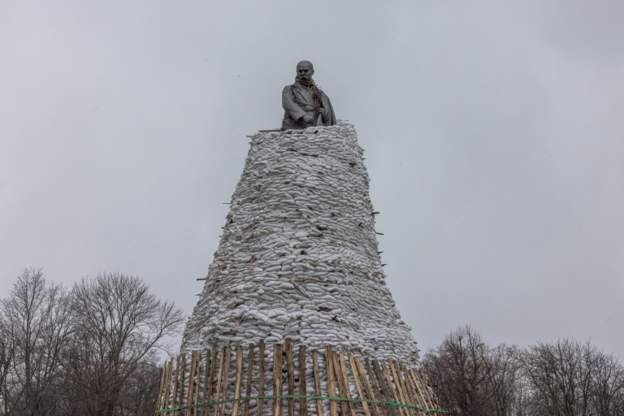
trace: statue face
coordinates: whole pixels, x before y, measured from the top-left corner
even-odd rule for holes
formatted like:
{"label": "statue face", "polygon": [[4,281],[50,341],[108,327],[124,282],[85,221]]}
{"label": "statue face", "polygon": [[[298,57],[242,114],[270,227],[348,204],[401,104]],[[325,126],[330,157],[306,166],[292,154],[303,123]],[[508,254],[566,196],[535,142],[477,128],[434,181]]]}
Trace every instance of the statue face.
{"label": "statue face", "polygon": [[298,78],[304,80],[310,80],[314,72],[314,71],[313,67],[311,63],[306,61],[301,61],[303,62],[298,63],[296,69]]}

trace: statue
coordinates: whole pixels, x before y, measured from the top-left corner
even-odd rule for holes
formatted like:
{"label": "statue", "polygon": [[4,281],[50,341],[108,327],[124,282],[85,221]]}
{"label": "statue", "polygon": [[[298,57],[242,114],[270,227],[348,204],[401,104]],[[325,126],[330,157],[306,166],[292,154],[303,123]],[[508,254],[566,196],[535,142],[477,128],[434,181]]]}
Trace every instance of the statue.
{"label": "statue", "polygon": [[336,124],[336,118],[330,101],[326,94],[317,87],[312,78],[314,71],[312,63],[304,60],[298,63],[296,69],[297,73],[294,84],[284,87],[282,97],[282,105],[285,111],[282,126],[282,130],[291,129],[303,129],[307,127],[321,125],[332,125]]}

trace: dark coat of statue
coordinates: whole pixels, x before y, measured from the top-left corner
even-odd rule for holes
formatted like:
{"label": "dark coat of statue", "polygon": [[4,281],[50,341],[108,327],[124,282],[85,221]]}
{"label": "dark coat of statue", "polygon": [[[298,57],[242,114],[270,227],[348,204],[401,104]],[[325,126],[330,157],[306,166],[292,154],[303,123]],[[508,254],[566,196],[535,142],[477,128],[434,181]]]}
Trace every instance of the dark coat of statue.
{"label": "dark coat of statue", "polygon": [[307,127],[321,125],[332,125],[336,124],[336,118],[330,101],[326,94],[317,87],[312,78],[314,71],[312,63],[308,61],[302,61],[297,64],[297,72],[295,83],[284,87],[282,98],[282,105],[285,111],[281,129],[303,129]]}

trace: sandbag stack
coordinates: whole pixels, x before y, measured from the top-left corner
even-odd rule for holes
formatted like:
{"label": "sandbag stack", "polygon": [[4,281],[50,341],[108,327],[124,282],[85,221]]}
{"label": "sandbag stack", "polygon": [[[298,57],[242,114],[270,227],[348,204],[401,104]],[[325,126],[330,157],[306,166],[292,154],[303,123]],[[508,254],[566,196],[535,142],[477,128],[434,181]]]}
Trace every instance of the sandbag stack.
{"label": "sandbag stack", "polygon": [[208,272],[200,298],[186,327],[182,351],[204,350],[208,346],[247,346],[261,342],[278,343],[288,339],[298,346],[321,350],[330,344],[336,350],[353,351],[376,360],[395,359],[410,366],[417,358],[417,347],[408,327],[402,320],[386,284],[375,231],[375,213],[369,195],[369,179],[363,160],[363,149],[358,145],[356,131],[350,123],[341,122],[333,126],[308,128],[304,130],[262,131],[251,136],[250,149],[241,178],[232,197],[221,239]]}

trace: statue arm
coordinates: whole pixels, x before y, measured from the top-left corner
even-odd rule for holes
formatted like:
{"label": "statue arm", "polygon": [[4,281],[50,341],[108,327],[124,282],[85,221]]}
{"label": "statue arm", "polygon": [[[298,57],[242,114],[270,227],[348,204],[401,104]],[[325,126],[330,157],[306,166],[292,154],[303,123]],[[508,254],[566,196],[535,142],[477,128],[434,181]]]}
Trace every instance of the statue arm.
{"label": "statue arm", "polygon": [[291,86],[287,86],[283,89],[282,100],[282,104],[285,111],[293,120],[297,120],[303,117],[306,113],[295,101]]}
{"label": "statue arm", "polygon": [[332,104],[326,94],[322,93],[323,120],[326,125],[336,125],[336,119]]}

